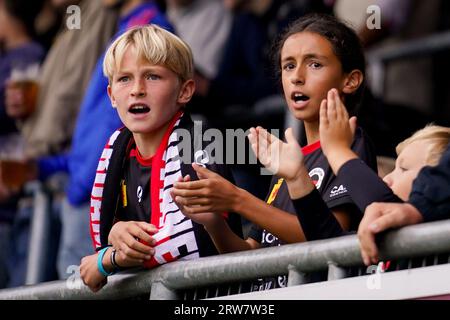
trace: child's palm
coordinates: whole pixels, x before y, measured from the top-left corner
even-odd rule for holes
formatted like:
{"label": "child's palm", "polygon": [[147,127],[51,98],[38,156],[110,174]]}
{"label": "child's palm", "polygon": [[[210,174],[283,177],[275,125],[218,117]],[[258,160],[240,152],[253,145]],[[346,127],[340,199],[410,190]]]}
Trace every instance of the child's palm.
{"label": "child's palm", "polygon": [[286,143],[280,140],[262,128],[258,128],[249,135],[249,137],[253,150],[262,164],[273,173],[281,177],[288,179],[294,178],[302,166],[303,156],[301,149],[293,135],[291,127],[285,131]]}

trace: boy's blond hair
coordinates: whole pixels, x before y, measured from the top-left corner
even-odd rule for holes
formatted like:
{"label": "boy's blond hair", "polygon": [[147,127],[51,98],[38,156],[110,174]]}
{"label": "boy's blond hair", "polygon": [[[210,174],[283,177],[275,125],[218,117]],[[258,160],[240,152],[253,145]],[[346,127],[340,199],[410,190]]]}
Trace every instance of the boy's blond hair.
{"label": "boy's blond hair", "polygon": [[138,58],[148,62],[152,64],[165,66],[176,74],[180,79],[183,82],[193,78],[193,58],[191,49],[188,45],[175,35],[164,29],[155,25],[151,24],[130,29],[120,36],[111,44],[106,53],[103,63],[103,71],[105,76],[108,77],[110,84],[115,72],[120,68],[120,64],[127,49],[131,46],[135,48]]}
{"label": "boy's blond hair", "polygon": [[437,165],[443,153],[446,149],[450,141],[450,128],[430,124],[424,128],[417,131],[410,137],[406,139],[397,145],[396,150],[397,155],[399,155],[405,147],[416,141],[423,140],[427,140],[427,145],[426,150],[422,150],[427,153],[426,160],[426,164],[432,166]]}

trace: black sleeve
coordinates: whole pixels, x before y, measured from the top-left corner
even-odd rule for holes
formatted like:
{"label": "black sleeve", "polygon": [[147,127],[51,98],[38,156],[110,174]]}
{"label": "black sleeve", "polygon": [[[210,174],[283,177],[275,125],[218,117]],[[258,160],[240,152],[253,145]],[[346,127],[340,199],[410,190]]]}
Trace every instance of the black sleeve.
{"label": "black sleeve", "polygon": [[408,201],[419,210],[423,216],[425,222],[450,218],[450,144],[436,167],[424,167],[419,173],[413,184],[413,188]]}
{"label": "black sleeve", "polygon": [[398,198],[379,176],[360,159],[352,159],[344,164],[339,170],[338,175],[342,180],[347,188],[350,195],[354,202],[363,213],[367,206],[374,202],[404,202]]}
{"label": "black sleeve", "polygon": [[[352,173],[353,167],[349,171],[351,174],[350,178],[345,179],[346,175],[339,174],[336,176],[332,175],[333,178],[327,184],[327,185],[321,193],[324,200],[329,208],[331,208],[343,205],[356,204],[346,183],[358,175]],[[356,154],[362,163],[365,164],[365,168],[373,171],[376,177],[377,167],[376,158],[374,148],[369,138],[359,126],[355,133],[355,137],[351,147],[352,151]],[[360,210],[359,217],[354,217],[360,220],[364,211],[365,210]],[[362,209],[357,204],[358,209]],[[363,180],[357,180],[360,182]]]}
{"label": "black sleeve", "polygon": [[312,192],[301,198],[292,200],[298,218],[306,238],[308,241],[322,239],[337,237],[347,234],[342,228],[337,220],[322,198],[318,190],[315,187]]}

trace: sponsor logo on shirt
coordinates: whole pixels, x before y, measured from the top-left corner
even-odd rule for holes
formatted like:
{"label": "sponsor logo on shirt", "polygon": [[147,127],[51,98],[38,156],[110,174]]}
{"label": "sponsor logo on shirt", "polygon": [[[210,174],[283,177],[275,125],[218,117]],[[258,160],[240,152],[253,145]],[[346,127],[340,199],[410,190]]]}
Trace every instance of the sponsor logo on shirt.
{"label": "sponsor logo on shirt", "polygon": [[309,175],[316,188],[319,189],[323,181],[325,174],[323,169],[319,167],[312,169],[309,173]]}
{"label": "sponsor logo on shirt", "polygon": [[206,150],[199,150],[197,151],[196,151],[194,156],[196,164],[203,167],[206,167],[206,164],[208,164],[210,160],[210,158]]}
{"label": "sponsor logo on shirt", "polygon": [[347,190],[345,186],[341,185],[338,187],[339,186],[334,186],[331,191],[330,194],[330,198],[346,193],[347,193]]}

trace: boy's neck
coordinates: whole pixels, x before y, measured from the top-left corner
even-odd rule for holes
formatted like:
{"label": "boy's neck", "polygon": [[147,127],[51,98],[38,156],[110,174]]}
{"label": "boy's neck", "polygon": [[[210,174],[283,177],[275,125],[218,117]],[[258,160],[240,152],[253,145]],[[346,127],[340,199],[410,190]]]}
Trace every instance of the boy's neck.
{"label": "boy's neck", "polygon": [[148,134],[132,133],[138,150],[143,159],[147,159],[153,156],[156,152],[170,123],[167,124],[154,132]]}
{"label": "boy's neck", "polygon": [[307,122],[305,121],[304,123],[307,141],[308,145],[309,145],[318,141],[319,141],[320,137],[319,132],[319,123],[318,121],[312,122]]}

